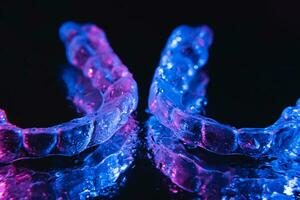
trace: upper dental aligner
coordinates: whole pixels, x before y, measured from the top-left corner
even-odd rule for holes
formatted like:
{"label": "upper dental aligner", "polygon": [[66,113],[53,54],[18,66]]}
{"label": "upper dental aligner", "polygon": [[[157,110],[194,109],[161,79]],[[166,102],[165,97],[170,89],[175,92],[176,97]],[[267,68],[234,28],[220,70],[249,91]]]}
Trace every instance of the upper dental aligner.
{"label": "upper dental aligner", "polygon": [[[299,192],[299,183],[300,127],[300,98],[295,106],[286,108],[278,120],[271,126],[264,128],[243,128],[239,129],[218,123],[214,120],[201,115],[206,104],[205,91],[208,80],[206,73],[202,68],[208,57],[208,49],[212,41],[212,34],[208,27],[204,26],[195,28],[180,26],[172,33],[162,54],[160,63],[155,73],[151,87],[148,103],[150,111],[153,115],[147,122],[147,144],[157,168],[175,184],[185,190],[199,195],[205,199],[295,199]],[[207,162],[213,154],[201,152],[198,146],[218,154],[243,154],[257,158],[265,156],[273,157],[270,159],[264,159],[254,167],[249,166],[223,165],[216,165],[214,157],[212,163]],[[230,156],[218,155],[225,159],[230,159]]]}
{"label": "upper dental aligner", "polygon": [[137,91],[137,85],[129,71],[122,63],[113,51],[110,46],[103,31],[96,26],[91,24],[81,25],[69,22],[62,25],[60,29],[60,36],[66,47],[66,52],[68,60],[71,64],[79,69],[80,73],[66,70],[64,77],[69,93],[69,97],[75,105],[85,116],[59,125],[47,128],[20,128],[10,123],[9,122],[4,111],[0,109],[0,162],[4,163],[25,157],[37,157],[52,154],[74,155],[93,145],[105,142],[120,128],[127,122],[129,116],[136,108],[138,100]]}
{"label": "upper dental aligner", "polygon": [[193,28],[186,26],[180,26],[173,31],[162,53],[160,63],[156,70],[150,90],[150,94],[148,102],[149,108],[152,114],[164,125],[171,129],[182,141],[193,146],[198,146],[219,154],[244,154],[255,157],[267,156],[280,156],[280,153],[287,152],[291,155],[299,155],[300,125],[300,98],[295,107],[289,107],[284,110],[280,118],[271,126],[264,128],[242,128],[238,129],[234,127],[222,124],[212,119],[202,116],[201,113],[206,105],[205,90],[208,82],[208,78],[202,69],[208,58],[208,50],[212,42],[212,31],[206,26]]}

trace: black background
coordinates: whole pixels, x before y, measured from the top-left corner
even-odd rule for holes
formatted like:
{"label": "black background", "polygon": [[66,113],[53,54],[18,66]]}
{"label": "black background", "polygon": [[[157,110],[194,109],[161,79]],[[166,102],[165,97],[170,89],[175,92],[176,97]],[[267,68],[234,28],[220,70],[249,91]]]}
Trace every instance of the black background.
{"label": "black background", "polygon": [[[256,127],[261,127],[269,125],[277,119],[284,108],[295,103],[300,94],[300,18],[299,5],[292,1],[276,1],[254,3],[223,1],[210,3],[206,1],[195,3],[187,1],[152,4],[141,1],[139,3],[102,1],[93,2],[87,1],[37,1],[33,2],[25,1],[20,2],[6,1],[1,1],[0,26],[0,56],[0,106],[7,111],[10,121],[22,127],[43,126],[49,126],[72,119],[76,115],[66,98],[60,77],[60,71],[63,65],[67,63],[64,48],[58,37],[58,28],[64,21],[71,20],[82,23],[91,21],[104,29],[111,44],[115,51],[133,74],[138,83],[140,98],[138,112],[138,120],[143,123],[148,117],[144,111],[147,106],[148,91],[154,71],[160,58],[160,54],[172,29],[181,24],[193,25],[208,24],[213,30],[215,35],[208,64],[210,83],[208,87],[208,98],[207,115],[221,122],[239,127],[249,126]],[[128,183],[122,190],[118,198],[125,199],[169,199],[168,187],[163,178],[151,165],[147,160],[142,158],[137,161],[136,166],[129,178]]]}

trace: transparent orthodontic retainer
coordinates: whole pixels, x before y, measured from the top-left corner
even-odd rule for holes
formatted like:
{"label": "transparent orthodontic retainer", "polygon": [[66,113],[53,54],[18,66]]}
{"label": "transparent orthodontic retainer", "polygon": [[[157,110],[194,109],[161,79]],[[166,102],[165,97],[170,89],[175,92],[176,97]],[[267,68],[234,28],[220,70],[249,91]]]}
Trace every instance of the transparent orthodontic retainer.
{"label": "transparent orthodontic retainer", "polygon": [[66,83],[68,90],[68,98],[71,99],[77,108],[84,116],[52,127],[44,128],[21,128],[14,125],[9,122],[4,111],[0,109],[0,163],[8,163],[17,159],[29,157],[40,157],[57,154],[62,155],[75,155],[90,147],[104,142],[111,138],[116,131],[126,124],[130,115],[136,108],[138,100],[137,89],[137,85],[131,74],[111,48],[103,31],[93,24],[86,24],[81,26],[71,22],[67,22],[60,29],[60,38],[65,43],[67,57],[70,64],[77,68],[65,70],[63,77]]}
{"label": "transparent orthodontic retainer", "polygon": [[[295,106],[286,108],[279,119],[272,125],[266,128],[244,128],[238,129],[218,122],[202,115],[206,102],[206,86],[208,82],[208,78],[203,68],[208,58],[208,49],[212,42],[212,32],[206,25],[194,28],[186,26],[180,26],[173,31],[161,56],[160,64],[156,70],[150,90],[148,105],[152,115],[147,123],[148,130],[147,143],[156,166],[164,174],[176,185],[187,191],[208,199],[294,199],[299,192],[299,175],[300,113],[300,99]],[[211,152],[221,160],[237,154],[249,156],[258,159],[267,159],[254,167],[223,165],[214,166],[213,162],[209,162],[203,158],[213,156],[207,153]],[[199,153],[201,149],[207,149],[206,153]]]}
{"label": "transparent orthodontic retainer", "polygon": [[[139,129],[137,123],[130,114],[135,110],[138,99],[136,84],[126,67],[122,65],[118,58],[111,50],[102,30],[91,24],[80,26],[74,23],[70,22],[64,24],[60,30],[61,37],[67,48],[69,62],[79,69],[67,68],[63,75],[69,92],[68,97],[72,100],[79,112],[82,112],[85,116],[60,125],[48,128],[41,128],[21,129],[9,123],[3,110],[0,116],[1,122],[1,135],[0,148],[2,152],[1,157],[1,162],[10,162],[23,158],[42,157],[52,155],[69,155],[79,154],[74,162],[82,164],[60,169],[51,169],[47,171],[40,171],[18,165],[18,162],[13,162],[0,168],[0,199],[14,199],[84,199],[96,197],[102,197],[106,198],[114,196],[117,190],[126,180],[125,172],[132,167],[138,142],[138,135]],[[98,144],[96,149],[88,154],[80,154],[85,149]],[[64,156],[56,158],[56,162],[63,162]]]}
{"label": "transparent orthodontic retainer", "polygon": [[294,107],[287,107],[283,112],[280,118],[271,126],[264,128],[238,128],[222,124],[214,120],[201,115],[207,102],[205,97],[208,78],[202,68],[208,60],[208,49],[212,42],[212,31],[206,26],[194,28],[182,26],[174,30],[170,37],[164,50],[162,53],[160,63],[156,70],[150,90],[150,94],[148,104],[150,112],[155,115],[159,122],[170,129],[184,142],[190,145],[203,148],[218,154],[241,154],[256,157],[275,155],[283,150],[292,153],[298,154],[300,114],[300,98]]}

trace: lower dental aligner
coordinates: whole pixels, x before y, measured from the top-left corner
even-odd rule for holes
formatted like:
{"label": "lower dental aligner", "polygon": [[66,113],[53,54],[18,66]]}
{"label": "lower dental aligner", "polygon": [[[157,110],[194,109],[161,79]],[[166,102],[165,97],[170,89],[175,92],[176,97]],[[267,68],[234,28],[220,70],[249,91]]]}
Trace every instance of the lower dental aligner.
{"label": "lower dental aligner", "polygon": [[[156,165],[171,181],[184,190],[194,193],[208,199],[294,199],[299,194],[300,188],[299,158],[300,150],[300,98],[295,106],[286,108],[279,119],[272,125],[266,128],[244,128],[238,129],[220,123],[212,119],[202,116],[206,103],[205,90],[208,82],[208,78],[204,70],[202,69],[208,58],[208,49],[212,42],[212,32],[208,27],[204,26],[193,28],[185,26],[180,26],[172,33],[163,52],[150,89],[150,94],[148,103],[150,112],[154,115],[148,121],[147,144],[152,153],[153,159]],[[261,159],[272,158],[263,162],[258,166],[251,168],[237,166],[233,167],[214,167],[199,155],[192,153],[202,148],[225,158],[230,155],[239,154]]]}
{"label": "lower dental aligner", "polygon": [[[108,140],[99,145],[96,150],[86,156],[81,155],[83,161],[81,165],[75,167],[45,171],[33,170],[29,168],[17,166],[15,163],[0,168],[0,199],[68,199],[72,200],[79,199],[87,199],[95,197],[113,197],[126,180],[125,171],[129,170],[133,163],[138,142],[138,132],[139,130],[135,119],[129,118],[127,123],[120,129]],[[79,163],[81,159],[77,158]]]}
{"label": "lower dental aligner", "polygon": [[138,100],[137,91],[137,85],[131,74],[111,48],[103,31],[93,24],[85,24],[81,26],[71,22],[62,25],[60,29],[60,38],[65,44],[68,61],[77,69],[66,70],[63,77],[66,83],[69,95],[68,98],[73,101],[79,112],[85,116],[48,128],[21,128],[14,125],[9,122],[4,111],[0,109],[0,163],[8,163],[21,158],[30,157],[41,157],[54,154],[67,155],[74,155],[79,153],[89,147],[102,143],[110,139],[116,131],[126,124],[130,115],[136,108]]}
{"label": "lower dental aligner", "polygon": [[194,28],[186,26],[180,26],[173,31],[161,56],[160,63],[156,70],[150,90],[149,102],[148,103],[150,111],[163,125],[169,128],[184,142],[193,146],[201,147],[218,154],[242,154],[254,157],[271,156],[277,157],[283,152],[296,156],[300,153],[299,145],[300,137],[300,98],[295,107],[287,107],[283,112],[280,118],[271,126],[264,128],[242,128],[238,129],[234,127],[222,124],[212,119],[205,117],[201,114],[206,104],[205,91],[208,79],[202,68],[208,60],[208,50],[212,42],[212,33],[210,29],[205,26]]}

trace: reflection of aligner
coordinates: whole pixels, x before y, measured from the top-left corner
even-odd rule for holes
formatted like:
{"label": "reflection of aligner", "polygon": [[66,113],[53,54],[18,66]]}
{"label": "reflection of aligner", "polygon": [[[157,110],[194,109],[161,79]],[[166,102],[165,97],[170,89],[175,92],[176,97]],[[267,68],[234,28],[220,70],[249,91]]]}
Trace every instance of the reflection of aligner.
{"label": "reflection of aligner", "polygon": [[212,42],[212,34],[209,28],[205,26],[194,28],[183,26],[179,26],[171,35],[161,56],[160,64],[156,70],[150,90],[149,102],[148,102],[151,113],[163,124],[175,132],[178,137],[186,143],[194,146],[198,146],[219,154],[244,154],[256,157],[271,155],[277,156],[284,151],[290,154],[299,155],[300,125],[300,99],[295,107],[288,107],[277,122],[266,128],[245,128],[237,129],[233,127],[221,124],[212,119],[200,115],[203,110],[206,103],[205,95],[206,93],[205,89],[208,82],[208,78],[201,67],[207,62],[208,56],[208,49]]}
{"label": "reflection of aligner", "polygon": [[75,105],[85,116],[59,125],[47,128],[30,128],[22,129],[8,122],[4,111],[0,109],[0,162],[10,162],[16,159],[27,157],[37,157],[52,154],[74,155],[93,145],[101,143],[107,140],[120,128],[127,122],[129,116],[136,108],[138,99],[136,83],[127,69],[112,50],[106,39],[104,32],[94,25],[87,24],[82,26],[70,22],[64,24],[60,30],[60,36],[66,47],[66,51],[69,62],[81,70],[65,70],[64,77],[69,93],[69,97]]}
{"label": "reflection of aligner", "polygon": [[79,155],[79,160],[84,159],[83,164],[79,167],[47,171],[40,172],[40,171],[18,166],[13,163],[0,168],[0,199],[80,199],[84,199],[102,196],[109,196],[113,195],[120,185],[120,183],[124,181],[124,173],[133,163],[138,140],[137,134],[138,130],[136,120],[129,118],[127,123],[121,128],[108,140],[99,145],[95,151],[83,158],[80,158],[85,155]]}
{"label": "reflection of aligner", "polygon": [[173,183],[174,183],[185,190],[203,195],[206,192],[211,192],[208,190],[205,189],[213,186],[215,191],[229,181],[230,177],[230,173],[227,174],[220,171],[209,169],[205,169],[205,164],[200,160],[202,159],[187,153],[187,152],[184,146],[178,138],[174,134],[171,130],[159,123],[155,117],[151,117],[147,123],[148,127],[147,141],[148,145],[153,153],[153,157],[157,167],[162,171],[162,173],[169,177]]}

